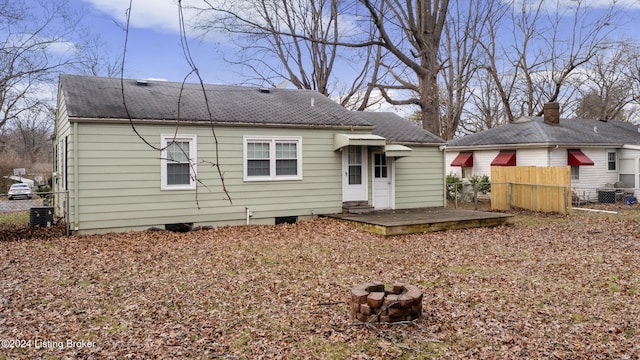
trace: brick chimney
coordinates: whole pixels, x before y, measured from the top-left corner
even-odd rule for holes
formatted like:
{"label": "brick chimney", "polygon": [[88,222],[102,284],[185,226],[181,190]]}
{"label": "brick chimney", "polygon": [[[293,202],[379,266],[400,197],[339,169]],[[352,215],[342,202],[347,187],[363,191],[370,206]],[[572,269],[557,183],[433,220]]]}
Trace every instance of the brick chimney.
{"label": "brick chimney", "polygon": [[558,125],[560,120],[559,103],[557,102],[549,102],[544,104],[543,117],[544,123],[554,125]]}

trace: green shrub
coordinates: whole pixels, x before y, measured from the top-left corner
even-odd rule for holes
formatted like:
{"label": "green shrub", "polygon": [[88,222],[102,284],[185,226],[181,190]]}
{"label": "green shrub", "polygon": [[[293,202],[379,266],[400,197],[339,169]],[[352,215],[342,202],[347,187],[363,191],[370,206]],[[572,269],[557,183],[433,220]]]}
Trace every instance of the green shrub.
{"label": "green shrub", "polygon": [[463,185],[461,179],[455,174],[451,173],[446,176],[446,182],[447,194],[448,198],[452,200],[455,199],[457,193],[458,195],[462,189]]}
{"label": "green shrub", "polygon": [[470,176],[469,181],[473,187],[475,193],[476,192],[480,192],[484,194],[485,194],[491,191],[491,186],[490,181],[487,175],[479,176],[480,175],[475,175],[471,177]]}

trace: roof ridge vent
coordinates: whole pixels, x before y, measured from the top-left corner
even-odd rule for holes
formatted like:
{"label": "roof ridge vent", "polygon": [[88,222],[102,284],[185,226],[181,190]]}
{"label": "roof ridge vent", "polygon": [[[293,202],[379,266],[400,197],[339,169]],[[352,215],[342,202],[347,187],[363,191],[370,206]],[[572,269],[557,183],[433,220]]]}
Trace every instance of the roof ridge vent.
{"label": "roof ridge vent", "polygon": [[269,93],[272,91],[268,88],[259,88],[259,92],[262,93]]}
{"label": "roof ridge vent", "polygon": [[148,86],[149,83],[148,80],[138,79],[140,80],[136,80],[136,85],[141,86]]}

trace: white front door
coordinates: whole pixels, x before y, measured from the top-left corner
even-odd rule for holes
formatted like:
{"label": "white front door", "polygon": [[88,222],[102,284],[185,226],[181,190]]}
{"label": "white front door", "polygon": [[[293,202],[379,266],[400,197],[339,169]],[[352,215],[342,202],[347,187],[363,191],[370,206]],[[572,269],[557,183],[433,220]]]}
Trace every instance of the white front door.
{"label": "white front door", "polygon": [[347,146],[342,150],[343,174],[343,201],[368,201],[367,176],[367,150],[365,146]]}
{"label": "white front door", "polygon": [[391,167],[392,158],[387,158],[384,153],[373,153],[373,186],[372,184],[373,191],[373,206],[377,209],[387,209],[392,208],[392,165]]}

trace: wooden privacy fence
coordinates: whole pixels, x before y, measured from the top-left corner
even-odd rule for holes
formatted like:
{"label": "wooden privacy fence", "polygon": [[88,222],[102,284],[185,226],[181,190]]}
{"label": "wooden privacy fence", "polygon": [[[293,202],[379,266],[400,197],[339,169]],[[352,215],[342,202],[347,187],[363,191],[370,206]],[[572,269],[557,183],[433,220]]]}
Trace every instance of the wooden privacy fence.
{"label": "wooden privacy fence", "polygon": [[556,212],[566,214],[571,214],[571,182],[570,167],[549,167],[517,166],[515,167],[491,167],[491,205],[493,210],[508,210],[514,207],[543,212]]}

